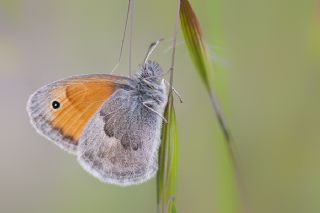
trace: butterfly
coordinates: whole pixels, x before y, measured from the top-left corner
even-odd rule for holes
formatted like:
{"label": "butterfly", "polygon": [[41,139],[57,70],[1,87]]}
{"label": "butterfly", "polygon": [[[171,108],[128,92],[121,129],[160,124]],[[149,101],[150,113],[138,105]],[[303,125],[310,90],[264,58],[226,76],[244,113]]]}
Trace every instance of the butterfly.
{"label": "butterfly", "polygon": [[165,82],[161,77],[164,73],[156,61],[145,60],[136,73],[130,77],[119,76],[107,74],[93,74],[76,76],[63,79],[44,86],[31,95],[27,104],[27,110],[32,126],[42,135],[53,142],[61,148],[76,155],[81,166],[92,175],[104,182],[123,186],[141,183],[147,181],[156,174],[158,167],[158,151],[160,143],[160,135],[164,110],[167,103],[167,93]]}

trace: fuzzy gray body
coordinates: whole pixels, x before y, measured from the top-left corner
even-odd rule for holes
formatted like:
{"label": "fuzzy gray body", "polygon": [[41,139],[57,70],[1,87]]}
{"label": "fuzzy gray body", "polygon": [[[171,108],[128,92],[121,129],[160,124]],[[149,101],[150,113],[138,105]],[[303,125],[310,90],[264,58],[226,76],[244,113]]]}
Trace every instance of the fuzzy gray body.
{"label": "fuzzy gray body", "polygon": [[160,136],[162,121],[161,115],[163,115],[164,109],[167,102],[167,96],[164,83],[161,79],[162,71],[158,64],[154,62],[149,61],[141,67],[137,74],[132,77],[128,83],[123,85],[118,89],[114,93],[102,106],[100,110],[95,114],[86,127],[79,141],[78,154],[78,159],[81,165],[90,173],[102,181],[119,185],[128,185],[141,183],[149,179],[154,176],[158,168],[158,150],[160,143]]}

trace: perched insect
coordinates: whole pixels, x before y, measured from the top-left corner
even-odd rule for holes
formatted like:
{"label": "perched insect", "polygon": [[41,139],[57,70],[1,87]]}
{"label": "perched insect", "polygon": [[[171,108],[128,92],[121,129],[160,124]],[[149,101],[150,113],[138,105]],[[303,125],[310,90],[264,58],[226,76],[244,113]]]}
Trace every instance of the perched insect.
{"label": "perched insect", "polygon": [[32,124],[38,132],[55,143],[64,150],[77,155],[79,162],[85,170],[102,181],[123,186],[141,183],[154,176],[158,167],[158,150],[160,143],[160,135],[163,118],[163,114],[167,101],[167,93],[162,71],[158,63],[147,59],[152,49],[151,45],[143,64],[139,68],[136,74],[130,77],[125,77],[106,74],[96,74],[75,76],[54,82],[39,89],[28,99],[27,110]]}

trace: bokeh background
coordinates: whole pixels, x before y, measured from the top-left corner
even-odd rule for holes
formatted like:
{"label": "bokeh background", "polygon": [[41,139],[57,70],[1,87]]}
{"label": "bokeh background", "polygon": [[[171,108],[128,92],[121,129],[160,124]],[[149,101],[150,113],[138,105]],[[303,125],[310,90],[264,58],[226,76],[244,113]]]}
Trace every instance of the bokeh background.
{"label": "bokeh background", "polygon": [[[320,3],[315,1],[263,0],[259,1],[215,0],[190,1],[201,22],[215,68],[214,82],[236,142],[253,212],[320,213],[320,134],[320,74],[319,70],[320,48]],[[67,76],[88,73],[109,73],[117,61],[127,5],[127,0],[0,0],[0,170],[0,212],[10,213],[103,212],[156,212],[156,179],[140,185],[124,188],[101,183],[82,170],[74,157],[61,150],[36,133],[29,123],[25,108],[28,96],[42,85]],[[174,83],[184,100],[183,104],[176,103],[178,121],[180,149],[177,193],[176,197],[178,212],[188,213],[199,212],[233,213],[239,212],[240,206],[237,200],[230,162],[222,136],[213,113],[203,85],[192,63],[180,32],[178,36],[178,43]],[[161,37],[167,38],[151,57],[160,62],[165,71],[170,66],[170,48],[173,32],[176,2],[171,0],[136,0],[133,45],[134,50],[133,61],[134,67],[142,62],[146,49],[151,42]],[[117,74],[128,75],[128,55],[126,50]]]}

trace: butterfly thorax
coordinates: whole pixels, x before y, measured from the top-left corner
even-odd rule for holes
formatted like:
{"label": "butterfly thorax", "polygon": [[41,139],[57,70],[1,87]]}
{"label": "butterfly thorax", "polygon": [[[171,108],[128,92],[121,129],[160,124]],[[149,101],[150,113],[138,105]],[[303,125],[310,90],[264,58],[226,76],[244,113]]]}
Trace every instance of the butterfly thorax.
{"label": "butterfly thorax", "polygon": [[165,89],[163,83],[161,83],[162,75],[162,70],[158,63],[153,61],[147,61],[145,64],[140,67],[139,71],[135,74],[134,79],[134,91],[135,95],[139,100],[139,102],[144,103],[156,102],[154,103],[156,104],[160,104],[164,102],[165,100]]}

